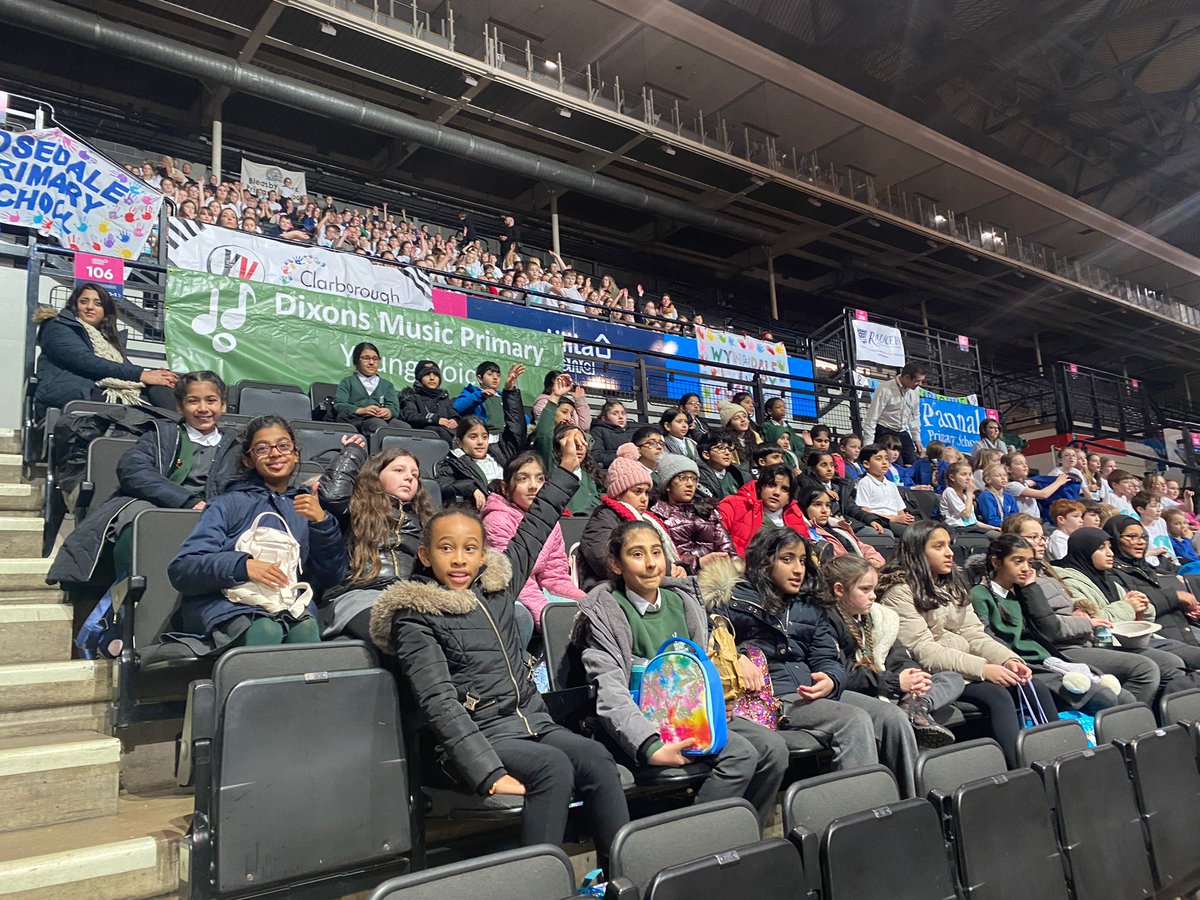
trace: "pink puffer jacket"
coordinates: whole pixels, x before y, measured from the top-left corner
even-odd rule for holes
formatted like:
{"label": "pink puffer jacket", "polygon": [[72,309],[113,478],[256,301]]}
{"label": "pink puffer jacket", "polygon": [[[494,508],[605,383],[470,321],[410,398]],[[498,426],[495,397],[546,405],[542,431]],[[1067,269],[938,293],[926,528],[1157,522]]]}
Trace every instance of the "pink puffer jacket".
{"label": "pink puffer jacket", "polygon": [[[540,551],[531,575],[517,598],[532,614],[539,630],[542,610],[549,602],[543,592],[566,599],[579,600],[586,595],[571,581],[563,534],[557,524]],[[482,514],[487,548],[503,553],[518,527],[525,512],[497,492],[488,493]]]}

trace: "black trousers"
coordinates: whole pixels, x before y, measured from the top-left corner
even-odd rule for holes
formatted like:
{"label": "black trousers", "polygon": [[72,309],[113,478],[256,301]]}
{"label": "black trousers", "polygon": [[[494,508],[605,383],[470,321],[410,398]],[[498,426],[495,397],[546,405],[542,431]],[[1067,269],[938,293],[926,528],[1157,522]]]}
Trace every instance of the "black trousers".
{"label": "black trousers", "polygon": [[[978,706],[988,713],[993,737],[1002,748],[1009,768],[1017,768],[1016,738],[1022,726],[1018,717],[1015,690],[992,683],[980,681],[967,683],[960,698]],[[1057,717],[1057,708],[1053,695],[1046,687],[1032,679],[1028,684],[1033,686],[1044,711],[1048,717]]]}
{"label": "black trousers", "polygon": [[338,413],[335,421],[354,425],[362,435],[369,436],[374,432],[394,424],[395,418],[388,420],[373,416],[368,416],[351,413]]}
{"label": "black trousers", "polygon": [[561,727],[554,727],[535,738],[494,740],[493,746],[509,775],[521,782],[526,790],[522,823],[522,845],[544,844],[560,845],[564,838],[568,809],[573,796],[583,802],[601,868],[606,867],[610,846],[618,830],[629,821],[629,813],[616,765],[607,748],[597,741],[573,733]]}

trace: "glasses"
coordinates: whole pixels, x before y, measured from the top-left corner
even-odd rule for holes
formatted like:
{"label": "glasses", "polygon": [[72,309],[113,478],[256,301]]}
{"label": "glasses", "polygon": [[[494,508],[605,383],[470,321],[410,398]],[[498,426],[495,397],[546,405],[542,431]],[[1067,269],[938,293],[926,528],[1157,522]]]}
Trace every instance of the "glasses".
{"label": "glasses", "polygon": [[693,485],[698,483],[698,476],[691,473],[684,473],[676,476],[673,480],[683,485]]}
{"label": "glasses", "polygon": [[733,449],[732,445],[725,443],[714,444],[711,448],[711,451],[722,451],[731,452]]}
{"label": "glasses", "polygon": [[1121,539],[1134,543],[1146,543],[1148,538],[1143,534],[1137,534],[1135,535],[1123,535]]}
{"label": "glasses", "polygon": [[658,440],[648,440],[639,445],[641,448],[660,449],[665,448],[665,442]]}
{"label": "glasses", "polygon": [[264,458],[270,455],[273,450],[277,450],[280,454],[286,455],[292,452],[295,448],[294,442],[289,439],[283,439],[274,443],[261,442],[254,445],[250,448],[250,454],[255,458]]}
{"label": "glasses", "polygon": [[375,356],[363,355],[359,357],[359,362],[379,362],[381,357]]}

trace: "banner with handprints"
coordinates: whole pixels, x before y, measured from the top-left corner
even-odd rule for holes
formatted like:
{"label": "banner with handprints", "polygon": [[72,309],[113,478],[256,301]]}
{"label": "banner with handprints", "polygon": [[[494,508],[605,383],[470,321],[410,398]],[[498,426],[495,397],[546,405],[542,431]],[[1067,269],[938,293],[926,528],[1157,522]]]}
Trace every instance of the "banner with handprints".
{"label": "banner with handprints", "polygon": [[16,133],[0,130],[0,223],[33,228],[43,237],[53,237],[70,249],[129,259],[139,257],[156,224],[163,196],[85,143],[57,128]]}
{"label": "banner with handprints", "polygon": [[[789,362],[786,348],[782,342],[766,341],[700,326],[696,328],[698,355],[703,367],[702,374],[707,377],[703,384],[702,401],[707,411],[715,414],[721,402],[727,402],[736,393],[749,390],[750,373],[723,368],[728,365],[758,370],[766,375],[789,375]],[[790,381],[781,378],[763,377],[763,386],[787,386]],[[722,384],[710,379],[726,380],[732,384]]]}

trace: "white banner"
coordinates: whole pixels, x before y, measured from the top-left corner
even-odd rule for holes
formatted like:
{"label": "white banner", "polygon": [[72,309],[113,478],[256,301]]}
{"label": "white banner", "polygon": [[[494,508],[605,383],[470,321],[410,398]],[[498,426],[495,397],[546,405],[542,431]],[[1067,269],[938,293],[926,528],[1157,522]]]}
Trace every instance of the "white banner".
{"label": "white banner", "polygon": [[306,178],[304,171],[294,171],[283,169],[277,165],[256,163],[243,158],[241,170],[241,180],[244,188],[252,190],[256,194],[264,194],[272,190],[278,191],[282,197],[293,196],[297,199],[307,193]]}
{"label": "white banner", "polygon": [[905,352],[901,333],[897,328],[869,321],[855,320],[853,324],[855,337],[855,348],[856,358],[859,363],[870,362],[889,367],[903,368],[905,361]]}
{"label": "white banner", "polygon": [[53,237],[70,249],[126,259],[138,258],[157,223],[163,196],[103,156],[97,150],[57,128],[17,133],[0,130],[0,223],[35,228],[40,235]]}
{"label": "white banner", "polygon": [[[697,354],[702,370],[702,399],[707,411],[715,413],[721,402],[729,401],[733,394],[743,391],[752,376],[745,372],[726,369],[721,364],[731,365],[754,369],[768,375],[790,373],[786,348],[782,342],[766,342],[743,335],[702,327],[696,328]],[[764,386],[789,384],[786,379],[763,377]],[[725,379],[736,383],[732,389],[726,385],[715,383],[710,379]]]}
{"label": "white banner", "polygon": [[168,262],[173,267],[248,280],[301,288],[358,299],[423,310],[433,309],[430,277],[425,271],[414,266],[391,266],[372,263],[367,257],[262,236],[173,217],[170,221],[168,241]]}

